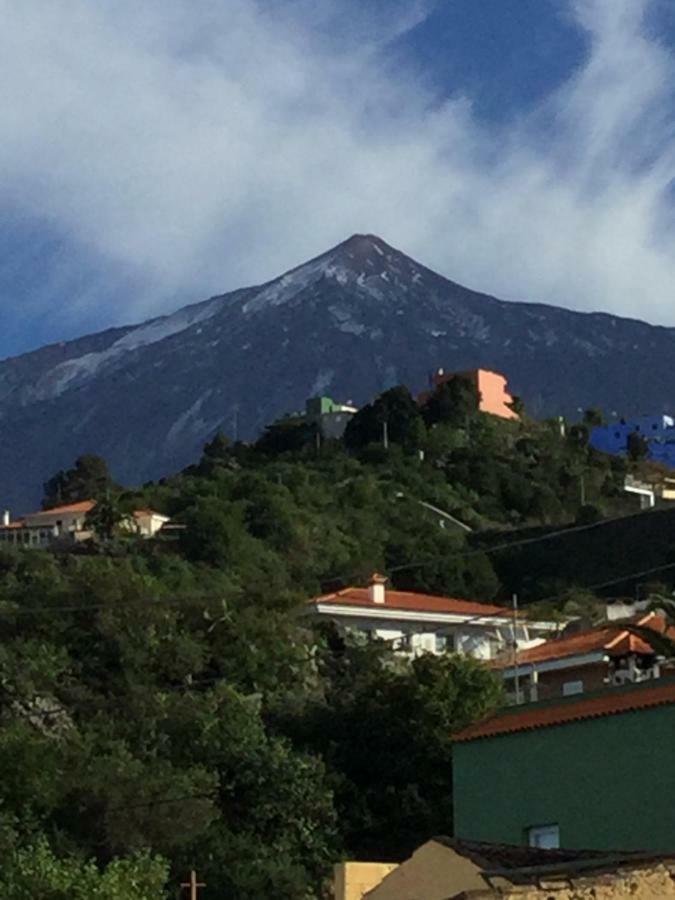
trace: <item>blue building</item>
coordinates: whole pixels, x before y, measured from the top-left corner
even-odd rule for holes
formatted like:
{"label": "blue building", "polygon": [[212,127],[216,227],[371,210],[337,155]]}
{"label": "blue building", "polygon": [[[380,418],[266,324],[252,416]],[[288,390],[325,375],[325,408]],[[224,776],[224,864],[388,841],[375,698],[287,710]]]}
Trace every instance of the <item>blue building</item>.
{"label": "blue building", "polygon": [[675,420],[666,414],[655,416],[644,416],[628,421],[624,419],[607,425],[593,428],[590,437],[591,446],[600,451],[615,455],[626,455],[628,438],[631,433],[636,433],[644,437],[647,442],[649,459],[675,467]]}

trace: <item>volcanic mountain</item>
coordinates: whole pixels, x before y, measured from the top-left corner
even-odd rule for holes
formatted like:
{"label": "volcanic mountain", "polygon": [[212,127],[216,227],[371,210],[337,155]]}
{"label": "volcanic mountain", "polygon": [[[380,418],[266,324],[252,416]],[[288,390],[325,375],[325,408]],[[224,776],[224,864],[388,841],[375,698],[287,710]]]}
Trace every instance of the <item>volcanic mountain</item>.
{"label": "volcanic mountain", "polygon": [[196,459],[204,442],[219,429],[243,439],[254,437],[264,425],[283,413],[302,408],[307,397],[324,393],[360,404],[389,386],[404,382],[414,391],[425,388],[430,370],[440,365],[451,371],[484,366],[503,372],[532,415],[572,414],[589,405],[626,414],[672,410],[675,393],[675,331],[605,314],[582,314],[539,304],[507,302],[467,289],[429,270],[373,235],[355,235],[330,251],[266,284],[237,290],[136,326],[113,329],[0,362],[0,506],[20,511],[39,502],[43,480],[87,451],[104,455],[117,479],[131,485],[169,473]]}

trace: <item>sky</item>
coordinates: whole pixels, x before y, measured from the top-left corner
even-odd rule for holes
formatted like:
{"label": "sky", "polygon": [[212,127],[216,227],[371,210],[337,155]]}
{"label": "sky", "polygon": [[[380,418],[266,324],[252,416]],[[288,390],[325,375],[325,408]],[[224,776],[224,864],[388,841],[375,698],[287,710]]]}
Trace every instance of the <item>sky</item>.
{"label": "sky", "polygon": [[506,299],[544,302],[581,310],[601,310],[675,326],[675,16],[672,0],[204,0],[48,0],[0,0],[0,357],[119,324],[136,322],[244,285],[263,282],[361,231],[375,234],[451,279]]}

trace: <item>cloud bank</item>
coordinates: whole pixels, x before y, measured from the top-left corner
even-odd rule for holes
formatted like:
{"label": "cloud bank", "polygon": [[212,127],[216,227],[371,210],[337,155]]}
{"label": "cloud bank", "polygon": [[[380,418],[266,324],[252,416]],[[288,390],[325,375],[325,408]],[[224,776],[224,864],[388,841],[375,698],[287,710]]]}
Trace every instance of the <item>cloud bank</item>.
{"label": "cloud bank", "polygon": [[[294,0],[281,4],[268,0],[118,0],[113,4],[76,0],[0,0],[0,88],[3,114],[0,147],[0,199],[10,218],[34,223],[59,236],[67,248],[50,289],[17,316],[59,315],[61,321],[76,321],[98,303],[101,320],[113,324],[167,311],[177,296],[192,300],[267,279],[359,231],[372,231],[451,278],[502,297],[547,302],[585,310],[606,310],[674,325],[675,255],[672,180],[675,170],[672,91],[675,61],[646,25],[655,0],[569,0],[564,8],[586,35],[588,51],[583,65],[551,97],[504,126],[478,120],[466,95],[439,96],[413,62],[387,53],[390,42],[429,14],[431,3]],[[63,291],[64,270],[86,271],[77,290]]]}

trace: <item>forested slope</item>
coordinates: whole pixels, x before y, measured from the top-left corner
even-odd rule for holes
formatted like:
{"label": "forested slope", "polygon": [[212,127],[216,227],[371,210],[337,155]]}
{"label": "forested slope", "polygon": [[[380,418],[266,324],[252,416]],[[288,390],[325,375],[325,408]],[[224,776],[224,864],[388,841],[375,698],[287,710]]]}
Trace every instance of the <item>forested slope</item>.
{"label": "forested slope", "polygon": [[[533,596],[556,578],[561,592],[612,568],[601,548],[617,526],[596,525],[571,537],[521,546],[508,557],[480,544],[489,533],[503,545],[522,538],[520,530],[588,525],[631,508],[621,488],[629,464],[590,451],[583,422],[561,434],[559,423],[505,422],[473,412],[472,397],[442,391],[423,415],[404,388],[380,395],[353,419],[342,443],[321,443],[309,425],[292,419],[273,424],[256,445],[233,444],[218,434],[191,468],[134,492],[113,485],[102,463],[86,459],[48,483],[46,503],[97,494],[97,539],[75,551],[0,550],[0,854],[0,889],[7,898],[95,897],[130,900],[170,897],[191,867],[198,868],[209,898],[321,898],[332,863],[341,857],[398,859],[433,833],[452,833],[451,734],[501,701],[500,684],[478,663],[458,656],[397,660],[387,645],[365,643],[329,628],[315,629],[302,615],[302,602],[325,588],[364,581],[374,569],[387,572],[394,586],[482,600],[504,599],[517,581]],[[115,528],[124,513],[143,505],[171,515],[174,531],[147,542]],[[653,554],[634,561],[656,563],[670,552],[667,529],[653,526]],[[632,565],[632,542],[617,544],[616,564]],[[471,535],[423,504],[440,508],[475,529]],[[388,425],[388,449],[381,444],[382,421]],[[671,521],[666,512],[644,521]]]}

